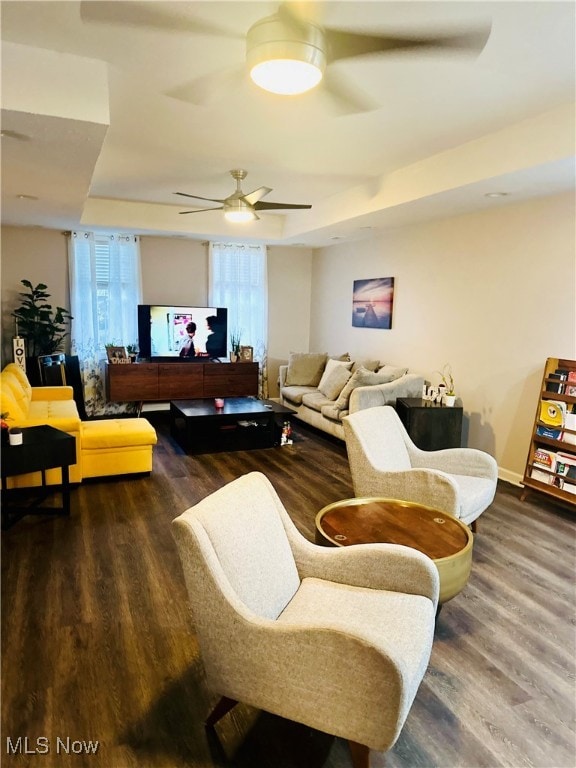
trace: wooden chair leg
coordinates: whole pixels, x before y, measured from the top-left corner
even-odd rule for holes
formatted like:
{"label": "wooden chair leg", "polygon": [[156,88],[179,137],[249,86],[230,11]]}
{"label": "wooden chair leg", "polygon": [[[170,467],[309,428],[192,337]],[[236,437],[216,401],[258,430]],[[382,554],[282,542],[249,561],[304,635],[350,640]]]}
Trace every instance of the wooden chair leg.
{"label": "wooden chair leg", "polygon": [[362,744],[348,740],[352,761],[353,768],[369,768],[370,759],[369,758],[370,751],[368,747]]}
{"label": "wooden chair leg", "polygon": [[227,697],[221,697],[214,708],[208,716],[205,722],[205,727],[211,728],[235,706],[238,702]]}

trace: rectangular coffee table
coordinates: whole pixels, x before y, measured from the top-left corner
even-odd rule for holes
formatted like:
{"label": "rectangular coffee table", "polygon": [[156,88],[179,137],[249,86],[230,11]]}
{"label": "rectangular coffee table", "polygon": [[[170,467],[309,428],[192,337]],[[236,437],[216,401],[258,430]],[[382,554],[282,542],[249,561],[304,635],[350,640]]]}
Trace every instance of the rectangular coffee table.
{"label": "rectangular coffee table", "polygon": [[294,411],[278,403],[251,397],[223,398],[224,407],[218,409],[214,398],[170,401],[170,423],[171,435],[182,447],[185,451],[202,453],[226,450],[242,450],[272,447],[279,442],[278,438],[277,417],[288,419]]}

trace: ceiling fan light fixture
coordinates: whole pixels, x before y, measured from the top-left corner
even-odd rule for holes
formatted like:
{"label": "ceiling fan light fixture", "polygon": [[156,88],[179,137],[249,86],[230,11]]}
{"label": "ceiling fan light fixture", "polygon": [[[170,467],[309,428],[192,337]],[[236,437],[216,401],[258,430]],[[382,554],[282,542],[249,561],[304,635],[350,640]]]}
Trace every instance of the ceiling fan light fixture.
{"label": "ceiling fan light fixture", "polygon": [[257,22],[249,31],[247,37],[246,59],[251,78],[255,84],[267,91],[282,95],[297,95],[312,89],[321,82],[326,66],[326,57],[324,51],[324,36],[321,29],[310,23],[303,23],[293,27],[275,15]]}
{"label": "ceiling fan light fixture", "polygon": [[227,221],[234,223],[244,223],[255,220],[257,217],[253,209],[244,201],[240,199],[234,199],[230,200],[227,200],[224,206],[224,215]]}
{"label": "ceiling fan light fixture", "polygon": [[262,62],[253,67],[250,73],[251,78],[256,85],[265,90],[280,95],[298,95],[306,92],[318,85],[323,76],[323,72],[314,65],[307,62],[290,59],[274,59]]}

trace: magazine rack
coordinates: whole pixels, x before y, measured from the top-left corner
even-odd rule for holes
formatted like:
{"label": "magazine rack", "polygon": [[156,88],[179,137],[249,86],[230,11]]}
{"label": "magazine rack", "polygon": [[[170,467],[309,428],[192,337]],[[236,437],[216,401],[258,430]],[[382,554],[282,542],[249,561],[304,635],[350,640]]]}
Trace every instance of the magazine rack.
{"label": "magazine rack", "polygon": [[529,489],[545,493],[570,504],[576,506],[576,361],[556,358],[548,358],[545,366],[526,467],[523,480],[524,490],[521,498],[524,499]]}

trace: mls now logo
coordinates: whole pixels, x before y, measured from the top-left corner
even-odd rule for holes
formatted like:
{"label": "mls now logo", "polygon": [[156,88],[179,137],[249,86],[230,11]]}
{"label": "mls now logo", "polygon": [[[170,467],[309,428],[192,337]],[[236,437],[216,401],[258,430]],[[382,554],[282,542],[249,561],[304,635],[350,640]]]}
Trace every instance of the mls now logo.
{"label": "mls now logo", "polygon": [[16,738],[7,737],[6,742],[6,754],[47,754],[53,749],[58,754],[94,754],[98,751],[99,745],[98,741],[73,740],[69,737],[63,738],[57,736],[54,746],[48,737],[43,736],[33,739],[29,737],[20,736]]}

